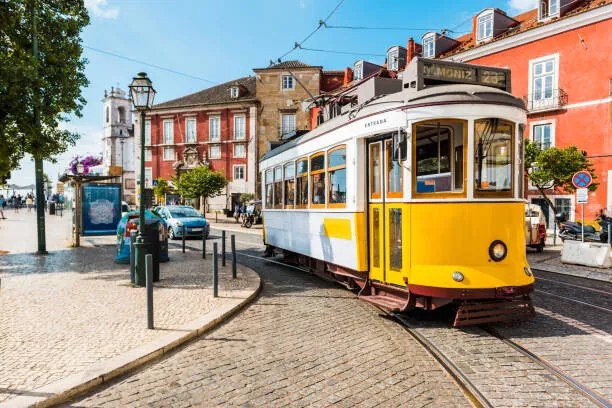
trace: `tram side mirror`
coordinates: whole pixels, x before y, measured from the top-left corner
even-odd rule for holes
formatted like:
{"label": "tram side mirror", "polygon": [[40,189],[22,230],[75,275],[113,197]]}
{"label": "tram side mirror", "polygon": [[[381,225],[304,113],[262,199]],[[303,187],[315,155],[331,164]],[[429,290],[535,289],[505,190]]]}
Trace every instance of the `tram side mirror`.
{"label": "tram side mirror", "polygon": [[392,145],[393,143],[392,150],[392,160],[396,162],[399,161],[403,161],[407,160],[407,135],[405,131],[401,130],[393,134]]}

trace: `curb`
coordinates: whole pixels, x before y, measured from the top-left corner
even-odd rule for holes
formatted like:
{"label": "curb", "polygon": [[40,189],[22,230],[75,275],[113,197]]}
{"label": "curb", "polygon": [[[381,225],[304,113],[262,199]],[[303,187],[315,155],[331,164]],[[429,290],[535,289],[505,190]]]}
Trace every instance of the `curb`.
{"label": "curb", "polygon": [[29,407],[48,407],[67,402],[76,396],[82,394],[119,376],[142,366],[166,354],[189,341],[217,327],[251,303],[259,294],[262,288],[261,278],[255,271],[242,265],[238,265],[239,269],[248,269],[257,276],[257,287],[248,297],[238,304],[224,306],[211,311],[200,317],[175,329],[179,333],[171,333],[159,339],[102,362],[95,364],[87,370],[77,373],[29,392],[30,395],[22,395],[0,403],[0,407],[14,408]]}

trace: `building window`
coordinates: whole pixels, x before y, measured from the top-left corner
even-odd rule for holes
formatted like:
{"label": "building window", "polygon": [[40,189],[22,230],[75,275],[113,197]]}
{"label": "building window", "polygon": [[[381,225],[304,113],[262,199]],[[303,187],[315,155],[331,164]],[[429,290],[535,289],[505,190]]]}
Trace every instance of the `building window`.
{"label": "building window", "polygon": [[311,155],[310,164],[311,190],[311,201],[312,206],[325,206],[325,192],[326,191],[325,184],[325,155],[322,153],[318,153],[312,156]]}
{"label": "building window", "polygon": [[274,208],[282,208],[283,204],[282,195],[282,184],[283,186],[282,177],[282,167],[279,166],[274,169]]}
{"label": "building window", "polygon": [[234,148],[233,157],[236,158],[245,158],[246,156],[246,148],[245,144],[234,144]]}
{"label": "building window", "polygon": [[294,163],[292,162],[284,165],[284,189],[285,193],[284,198],[284,202],[285,208],[293,208],[295,201],[295,172]]}
{"label": "building window", "polygon": [[209,140],[212,141],[219,141],[220,139],[220,116],[210,116],[209,119]]}
{"label": "building window", "polygon": [[186,142],[189,143],[196,143],[197,139],[196,130],[196,119],[194,118],[187,118],[186,121]]}
{"label": "building window", "polygon": [[328,152],[328,187],[329,205],[343,206],[346,202],[346,148],[342,146]]}
{"label": "building window", "polygon": [[173,121],[171,120],[164,120],[163,122],[164,144],[174,144],[173,127]]}
{"label": "building window", "polygon": [[296,115],[294,114],[282,114],[281,117],[281,138],[294,132],[295,132],[296,128]]}
{"label": "building window", "polygon": [[121,106],[122,107],[118,107],[118,109],[119,123],[124,124],[126,123],[126,113],[125,108]]}
{"label": "building window", "polygon": [[296,175],[296,188],[297,198],[296,205],[303,207],[307,206],[308,202],[308,159],[302,159],[297,162]]}
{"label": "building window", "polygon": [[152,161],[152,153],[151,149],[145,149],[145,161]]}
{"label": "building window", "polygon": [[478,17],[477,22],[477,40],[478,42],[486,40],[492,38],[493,34],[493,13],[494,12],[490,11]]}
{"label": "building window", "polygon": [[539,19],[541,20],[559,16],[560,9],[559,5],[559,0],[541,0],[539,4]]}
{"label": "building window", "polygon": [[388,69],[393,70],[398,70],[399,64],[399,51],[397,48],[393,48],[395,49],[390,50],[387,55],[387,63]]}
{"label": "building window", "polygon": [[109,107],[106,107],[106,109],[105,122],[108,123],[110,119],[109,111]]}
{"label": "building window", "polygon": [[244,180],[245,178],[245,166],[243,165],[236,165],[234,166],[233,167],[233,180]]}
{"label": "building window", "polygon": [[151,188],[152,186],[152,178],[153,180],[152,172],[152,168],[148,167],[146,168],[145,169],[144,175],[145,181],[145,188]]}
{"label": "building window", "polygon": [[534,102],[549,100],[553,99],[553,90],[555,86],[555,58],[551,58],[543,60],[532,63],[531,69],[532,75],[532,99]]}
{"label": "building window", "polygon": [[273,208],[273,175],[272,170],[267,170],[265,173],[265,207],[268,208]]}
{"label": "building window", "polygon": [[221,146],[219,145],[212,145],[210,146],[209,147],[209,158],[212,159],[221,159]]}
{"label": "building window", "polygon": [[572,215],[573,214],[572,207],[571,199],[569,198],[554,198],[554,203],[558,214],[564,214],[565,218],[565,219],[569,220],[573,218]]}
{"label": "building window", "polygon": [[357,81],[363,79],[363,62],[361,61],[355,63],[353,73],[353,80]]}
{"label": "building window", "polygon": [[283,90],[288,89],[294,89],[294,80],[293,76],[289,75],[282,75],[282,88]]}
{"label": "building window", "polygon": [[151,122],[150,120],[146,120],[145,123],[145,132],[144,141],[147,146],[151,145]]}
{"label": "building window", "polygon": [[246,119],[244,115],[238,115],[234,116],[234,139],[237,140],[245,140],[246,138]]}
{"label": "building window", "polygon": [[238,98],[239,96],[239,88],[235,86],[230,88],[230,94],[231,98]]}
{"label": "building window", "polygon": [[536,144],[540,149],[544,150],[554,146],[554,128],[552,123],[540,123],[538,124],[532,124],[532,142]]}
{"label": "building window", "polygon": [[163,150],[163,160],[166,161],[170,161],[174,160],[174,148],[172,147],[164,147]]}
{"label": "building window", "polygon": [[430,58],[435,58],[435,34],[431,34],[423,37],[423,57]]}

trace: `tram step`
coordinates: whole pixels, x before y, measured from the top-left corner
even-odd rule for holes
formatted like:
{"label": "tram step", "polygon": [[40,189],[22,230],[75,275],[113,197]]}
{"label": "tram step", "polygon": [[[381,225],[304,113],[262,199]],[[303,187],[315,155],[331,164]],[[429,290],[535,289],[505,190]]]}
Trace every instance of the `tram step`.
{"label": "tram step", "polygon": [[453,326],[455,327],[496,322],[502,322],[526,320],[535,315],[535,312],[532,303],[530,299],[517,299],[515,300],[500,300],[485,302],[465,302],[461,304],[457,312]]}
{"label": "tram step", "polygon": [[406,301],[398,298],[388,296],[374,295],[368,296],[359,296],[360,299],[391,312],[400,312],[404,308]]}

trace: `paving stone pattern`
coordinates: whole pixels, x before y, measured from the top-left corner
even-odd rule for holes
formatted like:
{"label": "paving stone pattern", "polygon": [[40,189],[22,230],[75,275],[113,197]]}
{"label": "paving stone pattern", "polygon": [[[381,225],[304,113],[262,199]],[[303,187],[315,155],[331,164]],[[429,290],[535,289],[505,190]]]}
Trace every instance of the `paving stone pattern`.
{"label": "paving stone pattern", "polygon": [[123,406],[181,407],[185,406],[300,407],[304,406],[327,407],[470,406],[456,384],[422,348],[395,322],[382,318],[376,309],[360,301],[350,292],[303,273],[259,261],[258,266],[248,265],[261,273],[264,283],[263,293],[257,301],[221,327],[195,341],[169,357],[133,375],[120,379],[108,388],[98,389],[97,393],[70,403],[74,407]]}
{"label": "paving stone pattern", "polygon": [[251,271],[239,271],[238,279],[232,281],[229,267],[220,274],[220,298],[212,298],[210,256],[205,266],[202,262],[200,252],[179,253],[176,249],[170,252],[171,262],[161,264],[161,280],[154,291],[155,330],[146,330],[146,293],[144,288],[132,288],[129,279],[128,265],[114,264],[114,246],[104,246],[96,248],[80,248],[53,252],[46,256],[39,257],[31,254],[10,254],[0,256],[0,361],[0,402],[86,369],[92,365],[164,336],[179,326],[197,318],[223,303],[228,298],[245,298],[253,292],[244,288],[253,286],[258,277]]}

